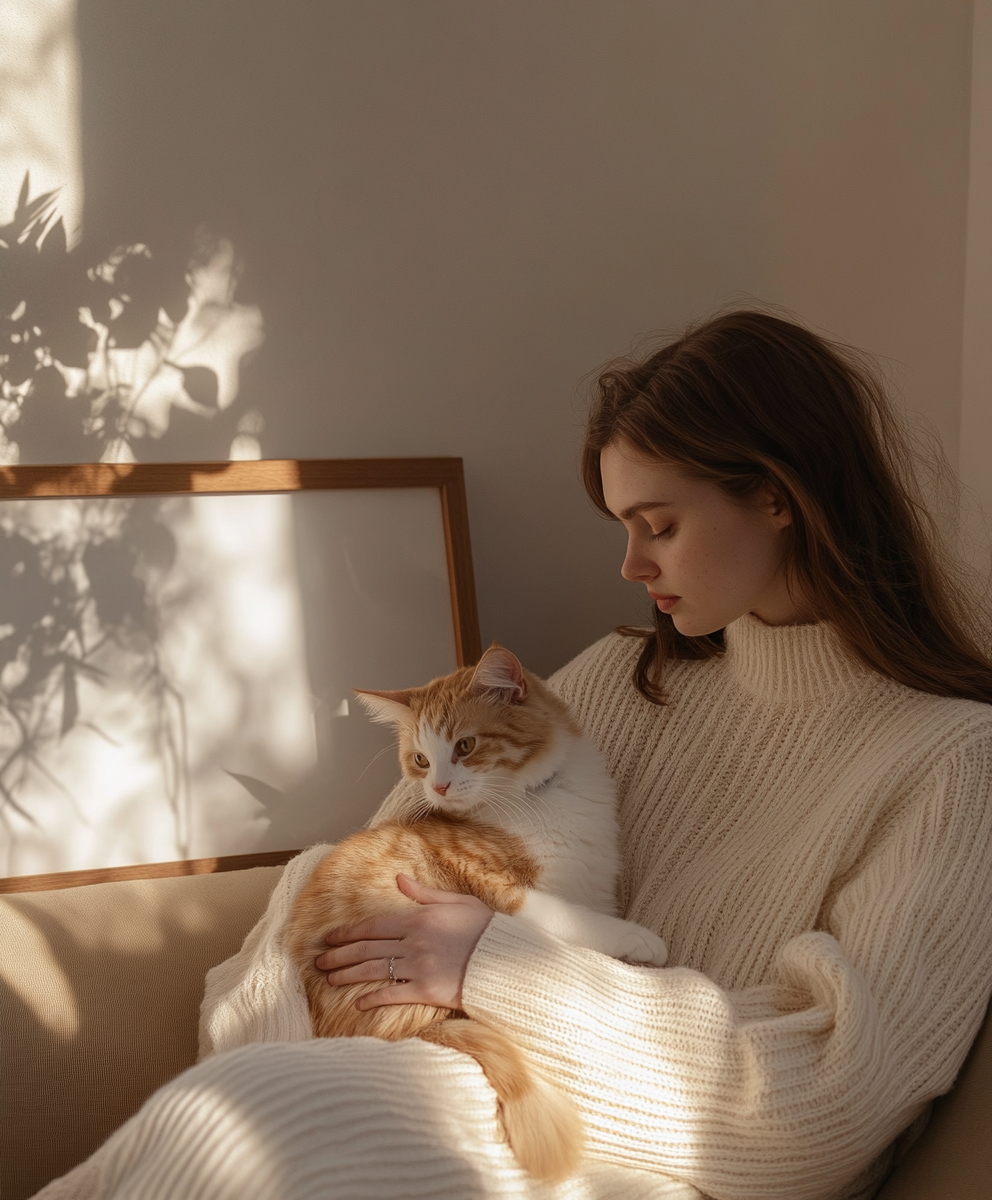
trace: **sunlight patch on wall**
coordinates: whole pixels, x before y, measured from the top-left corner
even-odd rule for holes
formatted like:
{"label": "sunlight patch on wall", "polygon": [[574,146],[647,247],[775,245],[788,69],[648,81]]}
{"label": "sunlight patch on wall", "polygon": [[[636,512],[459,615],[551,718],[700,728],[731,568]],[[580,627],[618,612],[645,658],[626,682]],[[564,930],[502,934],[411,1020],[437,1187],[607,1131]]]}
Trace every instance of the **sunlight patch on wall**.
{"label": "sunlight patch on wall", "polygon": [[252,851],[269,824],[262,807],[238,780],[239,775],[260,776],[284,788],[315,768],[317,755],[294,553],[290,496],[264,494],[229,497],[8,501],[0,505],[0,529],[12,591],[6,598],[0,693],[0,781],[4,797],[3,872],[24,874]]}
{"label": "sunlight patch on wall", "polygon": [[11,220],[25,171],[29,172],[34,194],[59,188],[59,206],[71,246],[79,239],[83,198],[79,126],[79,62],[75,31],[76,0],[5,0],[0,6],[0,221]]}

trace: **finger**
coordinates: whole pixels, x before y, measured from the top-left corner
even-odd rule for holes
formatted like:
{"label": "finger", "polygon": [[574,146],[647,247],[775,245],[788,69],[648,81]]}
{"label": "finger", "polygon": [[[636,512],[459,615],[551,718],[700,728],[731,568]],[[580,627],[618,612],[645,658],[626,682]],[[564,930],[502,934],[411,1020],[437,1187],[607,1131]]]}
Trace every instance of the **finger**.
{"label": "finger", "polygon": [[[329,931],[323,940],[330,945],[339,945],[367,940],[398,940],[405,935],[406,930],[402,912],[393,912],[370,918],[353,926],[337,927]],[[410,912],[416,911],[411,908]]]}
{"label": "finger", "polygon": [[463,898],[463,894],[429,887],[401,872],[396,877],[397,887],[406,896],[420,904],[457,902]]}
{"label": "finger", "polygon": [[318,970],[332,970],[354,965],[362,962],[384,960],[388,962],[389,957],[398,955],[401,947],[400,940],[366,940],[346,943],[332,947],[324,951],[314,962]]}
{"label": "finger", "polygon": [[[374,960],[335,970],[329,971],[327,975],[327,983],[331,986],[343,986],[356,983],[381,982],[389,979],[389,960]],[[397,975],[399,970],[397,963]]]}

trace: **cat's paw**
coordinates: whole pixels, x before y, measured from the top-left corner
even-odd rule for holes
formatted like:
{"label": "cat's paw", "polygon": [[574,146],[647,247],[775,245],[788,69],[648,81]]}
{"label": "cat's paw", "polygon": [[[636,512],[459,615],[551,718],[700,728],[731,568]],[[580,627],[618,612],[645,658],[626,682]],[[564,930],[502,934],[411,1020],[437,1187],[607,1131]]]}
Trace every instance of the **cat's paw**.
{"label": "cat's paw", "polygon": [[614,951],[614,956],[632,964],[661,967],[667,963],[668,957],[667,946],[663,940],[646,928],[631,923],[628,929],[622,934]]}

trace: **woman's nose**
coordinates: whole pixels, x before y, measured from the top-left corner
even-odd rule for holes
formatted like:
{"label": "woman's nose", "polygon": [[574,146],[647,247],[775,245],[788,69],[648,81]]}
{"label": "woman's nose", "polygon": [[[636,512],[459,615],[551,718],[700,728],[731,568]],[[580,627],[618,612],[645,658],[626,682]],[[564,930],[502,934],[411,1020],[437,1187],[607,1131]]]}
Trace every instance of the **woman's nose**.
{"label": "woman's nose", "polygon": [[621,570],[622,578],[632,582],[646,582],[656,577],[659,572],[658,566],[638,550],[632,541],[629,541]]}

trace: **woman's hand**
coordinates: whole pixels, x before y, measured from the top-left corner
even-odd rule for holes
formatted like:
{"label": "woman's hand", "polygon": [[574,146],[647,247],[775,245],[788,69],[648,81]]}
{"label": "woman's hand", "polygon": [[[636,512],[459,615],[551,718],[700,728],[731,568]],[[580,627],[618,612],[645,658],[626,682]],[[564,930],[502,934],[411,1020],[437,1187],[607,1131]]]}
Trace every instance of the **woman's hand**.
{"label": "woman's hand", "polygon": [[494,912],[476,897],[429,888],[401,873],[397,875],[397,885],[404,894],[416,902],[416,907],[366,921],[348,929],[334,929],[324,938],[330,947],[315,960],[316,968],[327,971],[328,984],[335,986],[389,978],[389,961],[393,958],[397,984],[360,997],[355,1006],[363,1011],[384,1005],[418,1003],[456,1010],[461,1008],[463,980],[471,954]]}

